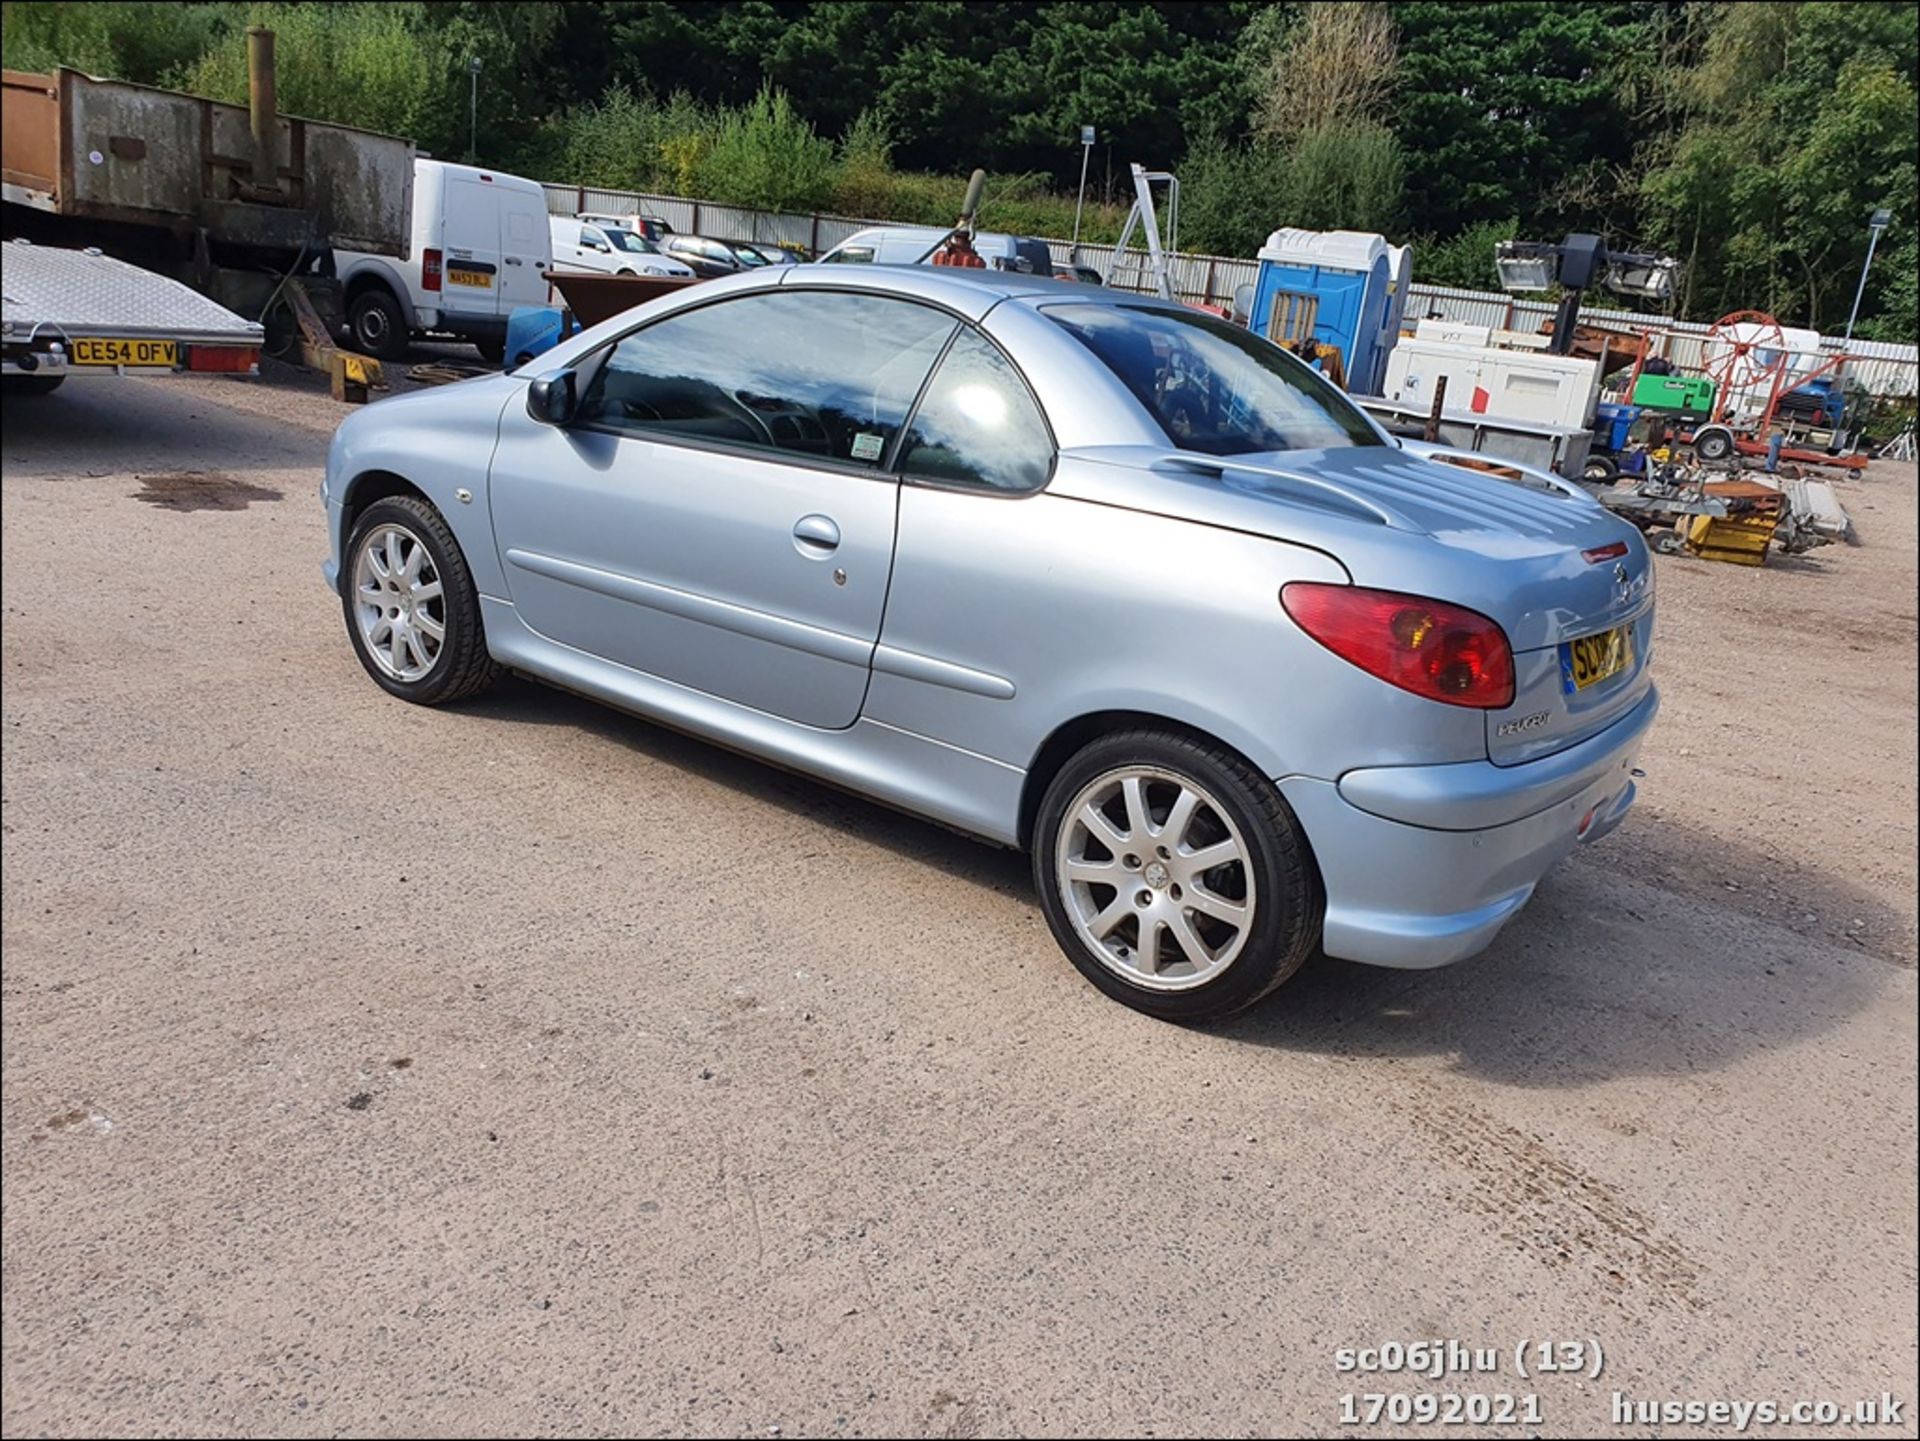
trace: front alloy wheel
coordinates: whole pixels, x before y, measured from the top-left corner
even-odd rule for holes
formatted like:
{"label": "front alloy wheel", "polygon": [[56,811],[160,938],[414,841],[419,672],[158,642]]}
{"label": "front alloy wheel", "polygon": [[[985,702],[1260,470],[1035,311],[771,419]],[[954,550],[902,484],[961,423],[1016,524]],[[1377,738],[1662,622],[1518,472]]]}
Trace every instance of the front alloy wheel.
{"label": "front alloy wheel", "polygon": [[477,592],[458,543],[440,513],[421,497],[406,495],[376,500],[357,518],[345,545],[346,572],[341,598],[352,645],[369,675],[389,693],[417,704],[435,705],[465,698],[487,687],[500,672],[487,651]]}
{"label": "front alloy wheel", "polygon": [[402,525],[387,522],[366,531],[357,550],[354,577],[354,611],[367,656],[390,678],[408,684],[424,681],[439,659],[446,639],[446,601],[441,577],[421,539]]}

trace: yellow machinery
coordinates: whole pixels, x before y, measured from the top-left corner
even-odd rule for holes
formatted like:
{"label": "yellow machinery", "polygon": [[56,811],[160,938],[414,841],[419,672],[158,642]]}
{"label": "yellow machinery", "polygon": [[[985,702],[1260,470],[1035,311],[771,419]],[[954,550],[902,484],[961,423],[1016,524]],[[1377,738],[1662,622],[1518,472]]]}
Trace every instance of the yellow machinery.
{"label": "yellow machinery", "polygon": [[1687,525],[1687,547],[1702,558],[1756,567],[1764,563],[1779,520],[1778,511],[1759,511],[1723,517],[1704,515],[1692,517]]}

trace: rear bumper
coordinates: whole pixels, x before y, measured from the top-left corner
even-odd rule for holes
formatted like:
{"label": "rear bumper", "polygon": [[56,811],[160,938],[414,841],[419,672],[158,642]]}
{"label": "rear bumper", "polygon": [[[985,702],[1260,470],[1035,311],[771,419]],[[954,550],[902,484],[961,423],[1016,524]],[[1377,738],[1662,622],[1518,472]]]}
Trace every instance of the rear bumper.
{"label": "rear bumper", "polygon": [[1425,968],[1448,964],[1482,951],[1529,899],[1542,876],[1577,845],[1600,839],[1619,825],[1635,799],[1634,761],[1659,704],[1654,692],[1620,722],[1564,753],[1525,765],[1498,768],[1490,763],[1373,769],[1350,773],[1340,784],[1294,776],[1278,782],[1314,849],[1327,893],[1324,949],[1339,958],[1392,967]]}

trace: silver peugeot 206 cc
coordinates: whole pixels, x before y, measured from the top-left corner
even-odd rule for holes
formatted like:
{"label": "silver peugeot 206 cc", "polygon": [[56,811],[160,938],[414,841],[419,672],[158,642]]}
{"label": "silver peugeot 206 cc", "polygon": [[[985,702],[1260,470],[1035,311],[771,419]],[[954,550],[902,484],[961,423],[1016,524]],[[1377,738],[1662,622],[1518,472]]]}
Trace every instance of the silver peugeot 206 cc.
{"label": "silver peugeot 206 cc", "polygon": [[1635,754],[1655,714],[1652,570],[1640,536],[1573,486],[1513,472],[1506,478],[1414,456],[1302,362],[1245,330],[1180,305],[1011,274],[905,267],[791,266],[692,286],[584,331],[520,370],[374,404],[342,424],[323,481],[335,588],[351,643],[372,680],[402,700],[437,705],[475,695],[506,668],[799,770],[999,843],[1029,849],[1040,903],[1068,959],[1106,994],[1157,1017],[1194,1022],[1235,1012],[1283,984],[1315,951],[1396,968],[1441,966],[1484,949],[1560,857],[1616,827],[1634,799]]}

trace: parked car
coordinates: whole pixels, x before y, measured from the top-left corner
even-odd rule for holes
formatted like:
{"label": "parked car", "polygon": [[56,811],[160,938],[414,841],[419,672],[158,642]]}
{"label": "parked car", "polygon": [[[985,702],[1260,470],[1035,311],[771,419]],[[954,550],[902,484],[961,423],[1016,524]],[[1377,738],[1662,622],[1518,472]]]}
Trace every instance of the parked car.
{"label": "parked car", "polygon": [[653,301],[560,342],[535,368],[399,397],[356,412],[335,434],[323,484],[332,553],[324,568],[365,671],[394,697],[431,706],[473,696],[510,668],[1011,846],[1026,847],[1048,925],[1074,966],[1109,996],[1168,1020],[1209,1020],[1259,1000],[1316,953],[1401,968],[1442,965],[1486,947],[1560,857],[1618,826],[1635,796],[1635,756],[1654,715],[1652,573],[1640,535],[1573,486],[1540,487],[1410,456],[1331,384],[1265,339],[1185,306],[988,271],[807,265],[721,279]]}
{"label": "parked car", "polygon": [[549,218],[554,269],[625,275],[668,275],[686,278],[694,274],[690,267],[660,252],[654,245],[635,232],[617,227],[601,227],[557,216]]}
{"label": "parked car", "polygon": [[657,246],[664,236],[674,234],[674,227],[658,217],[631,214],[625,215],[597,212],[581,212],[573,218],[604,228],[623,229],[637,234]]}
{"label": "parked car", "polygon": [[[924,263],[951,231],[942,228],[918,226],[886,226],[863,229],[823,254],[820,263],[853,264],[867,263],[896,265]],[[1049,247],[1041,240],[993,232],[978,232],[973,238],[974,249],[991,268],[1045,276],[1056,275]]]}
{"label": "parked car", "polygon": [[1098,270],[1084,264],[1074,263],[1064,268],[1063,278],[1071,279],[1077,282],[1090,285],[1103,286],[1107,283],[1105,278]]}
{"label": "parked car", "polygon": [[545,303],[552,255],[545,191],[537,182],[503,173],[427,159],[415,159],[409,259],[342,250],[334,251],[335,274],[341,279],[352,342],[357,349],[384,359],[401,354],[414,335],[452,335],[472,342],[485,359],[498,362],[504,351],[507,318],[517,306]]}
{"label": "parked car", "polygon": [[702,277],[711,278],[734,274],[746,269],[763,267],[766,261],[750,262],[735,249],[737,242],[702,236],[674,234],[666,237],[659,245],[663,253],[687,265]]}

